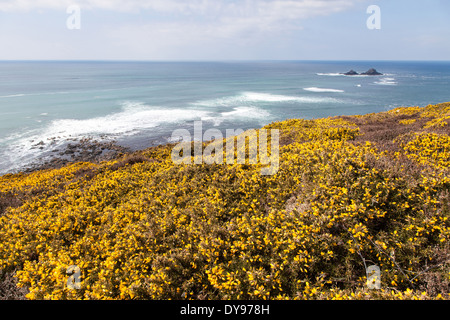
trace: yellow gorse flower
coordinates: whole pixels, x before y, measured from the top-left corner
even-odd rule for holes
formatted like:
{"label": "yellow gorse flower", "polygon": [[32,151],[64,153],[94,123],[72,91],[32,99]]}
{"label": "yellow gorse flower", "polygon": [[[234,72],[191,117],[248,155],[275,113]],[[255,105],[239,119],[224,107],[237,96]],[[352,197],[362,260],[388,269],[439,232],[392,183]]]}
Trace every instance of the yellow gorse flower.
{"label": "yellow gorse flower", "polygon": [[[6,272],[15,270],[19,285],[28,287],[30,299],[358,299],[449,299],[448,293],[437,288],[427,291],[431,284],[425,270],[449,284],[449,251],[450,143],[447,126],[434,124],[448,122],[449,103],[423,108],[399,108],[384,113],[350,117],[309,120],[296,119],[273,123],[263,129],[280,129],[280,168],[274,176],[259,175],[259,165],[234,164],[175,165],[170,158],[172,145],[161,146],[138,152],[139,161],[130,161],[134,155],[102,163],[75,163],[62,168],[0,177],[0,269]],[[389,142],[398,147],[397,151],[387,150],[364,136],[364,124],[390,120],[403,128],[424,123],[419,131],[399,136]],[[381,268],[382,290],[367,290],[364,264],[370,261]],[[74,265],[80,268],[80,289],[67,288],[67,268]]]}

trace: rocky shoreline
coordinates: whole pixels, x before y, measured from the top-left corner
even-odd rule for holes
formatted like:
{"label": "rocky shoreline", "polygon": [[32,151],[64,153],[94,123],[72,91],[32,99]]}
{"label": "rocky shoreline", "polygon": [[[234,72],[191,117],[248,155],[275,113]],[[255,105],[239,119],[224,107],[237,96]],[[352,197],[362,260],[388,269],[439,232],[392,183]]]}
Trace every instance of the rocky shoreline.
{"label": "rocky shoreline", "polygon": [[[22,172],[28,173],[40,170],[59,168],[73,162],[92,162],[97,163],[103,161],[107,161],[112,160],[123,154],[131,151],[131,149],[120,145],[115,141],[102,141],[92,138],[74,138],[69,140],[62,146],[49,151],[50,156],[44,157],[49,159],[42,159],[42,163],[37,163],[25,168]],[[34,148],[44,149],[45,142],[41,141],[32,147]],[[49,143],[54,144],[56,140],[56,138]]]}

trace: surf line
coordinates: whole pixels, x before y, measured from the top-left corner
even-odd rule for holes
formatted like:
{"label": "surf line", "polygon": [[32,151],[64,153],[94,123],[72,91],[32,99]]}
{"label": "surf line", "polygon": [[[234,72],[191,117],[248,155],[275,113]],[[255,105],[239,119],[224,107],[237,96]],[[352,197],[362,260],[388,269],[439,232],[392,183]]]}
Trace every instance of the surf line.
{"label": "surf line", "polygon": [[[260,175],[273,175],[277,173],[279,168],[279,129],[273,129],[268,130],[264,129],[257,130],[251,129],[244,132],[242,129],[226,129],[226,140],[219,129],[208,129],[203,134],[203,128],[202,121],[194,121],[194,138],[192,139],[191,133],[186,129],[176,129],[172,134],[172,141],[183,140],[172,149],[171,156],[173,163],[178,164],[226,164],[230,165],[237,164],[242,164],[263,165],[260,171]],[[203,141],[211,142],[203,149]],[[224,157],[224,140],[226,145],[225,160]],[[194,150],[192,158],[192,144]],[[248,158],[247,155],[247,145],[248,147]],[[235,146],[235,140],[237,140],[237,144]],[[269,139],[270,141],[270,150],[269,147]]]}

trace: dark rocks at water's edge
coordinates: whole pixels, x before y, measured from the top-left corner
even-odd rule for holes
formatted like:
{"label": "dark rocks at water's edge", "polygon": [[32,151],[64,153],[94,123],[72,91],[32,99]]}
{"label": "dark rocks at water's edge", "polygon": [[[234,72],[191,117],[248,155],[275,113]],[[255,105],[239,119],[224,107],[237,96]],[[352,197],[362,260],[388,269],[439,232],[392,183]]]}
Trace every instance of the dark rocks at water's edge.
{"label": "dark rocks at water's edge", "polygon": [[[60,168],[70,163],[77,162],[91,162],[98,163],[102,161],[109,161],[115,159],[122,154],[130,152],[130,148],[123,147],[117,144],[113,141],[98,141],[91,138],[84,138],[82,139],[73,139],[64,146],[57,149],[51,150],[51,156],[49,160],[48,159],[40,163],[35,164],[23,171],[26,172],[31,172],[39,170],[52,169]],[[39,143],[40,149],[44,144]]]}
{"label": "dark rocks at water's edge", "polygon": [[348,72],[343,74],[346,75],[358,75],[358,73],[356,71],[352,70],[351,70]]}
{"label": "dark rocks at water's edge", "polygon": [[372,68],[370,69],[364,73],[361,74],[363,75],[383,75],[383,74],[378,72],[376,69]]}
{"label": "dark rocks at water's edge", "polygon": [[343,74],[346,75],[350,76],[355,75],[366,75],[373,76],[384,75],[376,70],[377,69],[372,68],[367,71],[363,73],[359,74],[355,71],[354,70],[350,70],[349,72]]}

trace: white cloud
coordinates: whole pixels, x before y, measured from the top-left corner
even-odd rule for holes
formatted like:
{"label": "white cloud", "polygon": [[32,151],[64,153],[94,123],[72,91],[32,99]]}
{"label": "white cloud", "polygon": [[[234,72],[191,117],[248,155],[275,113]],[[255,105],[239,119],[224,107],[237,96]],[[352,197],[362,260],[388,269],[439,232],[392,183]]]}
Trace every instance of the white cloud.
{"label": "white cloud", "polygon": [[260,31],[269,32],[279,30],[290,30],[299,28],[298,22],[303,19],[318,16],[331,14],[351,8],[354,4],[365,0],[0,0],[0,11],[12,12],[48,9],[59,10],[65,10],[69,5],[78,4],[82,10],[106,10],[118,12],[143,12],[157,16],[159,21],[171,24],[177,24],[183,28],[186,23],[186,19],[190,19],[188,23],[195,24],[194,28],[200,28],[209,27],[220,37],[234,36],[239,33],[252,33]]}
{"label": "white cloud", "polygon": [[141,10],[152,10],[156,12],[169,13],[179,13],[189,15],[212,15],[223,14],[237,16],[257,16],[272,19],[292,19],[303,18],[311,16],[327,14],[347,9],[360,0],[236,0],[232,1],[228,0],[0,0],[0,11],[18,11],[38,9],[57,9],[66,8],[70,5],[77,4],[82,8],[87,9],[100,9],[117,11],[121,12]]}
{"label": "white cloud", "polygon": [[361,0],[237,0],[233,1],[227,0],[194,0],[184,1],[178,0],[126,1],[127,6],[121,6],[125,1],[116,0],[112,1],[93,0],[87,1],[91,7],[106,8],[106,4],[110,10],[147,10],[159,13],[169,14],[163,21],[151,22],[144,25],[127,25],[118,33],[128,37],[132,34],[153,34],[159,43],[173,43],[194,42],[201,39],[205,42],[215,39],[233,39],[237,41],[241,39],[257,41],[259,37],[266,37],[281,32],[287,32],[301,29],[300,22],[306,18],[327,15],[348,9]]}
{"label": "white cloud", "polygon": [[[301,30],[305,19],[328,15],[347,10],[366,0],[0,0],[0,11],[15,13],[45,10],[59,10],[65,14],[67,7],[74,4],[79,5],[82,11],[89,11],[89,19],[108,11],[118,15],[121,20],[114,24],[100,21],[82,20],[82,28],[86,33],[86,37],[98,37],[100,43],[105,46],[105,52],[141,58],[149,57],[156,58],[174,57],[182,55],[193,57],[234,56],[238,51],[247,52],[249,57],[267,50],[281,50],[282,42],[289,38],[289,33]],[[276,43],[280,48],[272,46],[264,47],[264,43]],[[138,17],[135,13],[141,13]]]}

